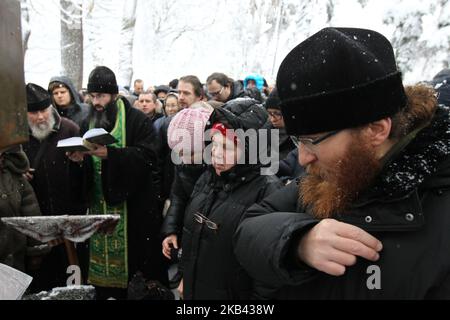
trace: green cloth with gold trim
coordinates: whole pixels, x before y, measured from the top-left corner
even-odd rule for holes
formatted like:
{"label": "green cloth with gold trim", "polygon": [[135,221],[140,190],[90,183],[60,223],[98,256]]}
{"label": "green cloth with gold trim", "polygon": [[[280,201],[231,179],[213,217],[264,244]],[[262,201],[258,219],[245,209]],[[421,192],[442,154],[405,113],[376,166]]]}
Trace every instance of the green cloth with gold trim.
{"label": "green cloth with gold trim", "polygon": [[[93,158],[94,176],[94,200],[89,213],[94,215],[103,214],[120,214],[121,218],[112,235],[107,235],[95,234],[91,237],[90,244],[90,256],[88,280],[89,283],[97,286],[107,287],[126,288],[128,285],[128,246],[127,223],[127,206],[125,202],[113,207],[108,205],[105,200],[102,189],[102,179],[101,175],[102,159],[94,156]],[[126,125],[125,107],[122,100],[118,99],[116,102],[118,109],[115,126],[111,133],[118,141],[110,146],[123,149],[126,145]],[[89,126],[93,128],[93,122]]]}

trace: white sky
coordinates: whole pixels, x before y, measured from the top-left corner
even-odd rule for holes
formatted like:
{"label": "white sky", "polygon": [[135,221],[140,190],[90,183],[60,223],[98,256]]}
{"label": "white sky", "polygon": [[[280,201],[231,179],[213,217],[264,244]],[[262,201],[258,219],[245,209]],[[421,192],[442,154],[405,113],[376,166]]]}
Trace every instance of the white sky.
{"label": "white sky", "polygon": [[[238,27],[249,26],[248,16],[238,13],[243,5],[241,0],[223,0],[219,3],[212,0],[194,1],[190,0],[180,1],[175,13],[180,24],[196,25],[215,20],[213,24],[202,30],[187,33],[171,44],[167,39],[153,39],[151,32],[152,25],[150,19],[139,18],[136,27],[134,58],[134,78],[143,78],[146,86],[167,83],[172,79],[189,74],[196,74],[203,82],[210,73],[217,71],[223,72],[235,78],[243,78],[245,75],[259,70],[242,70],[242,63],[235,63],[239,59],[245,59],[244,54],[247,53],[247,65],[260,65],[265,76],[270,82],[274,80],[277,68],[286,54],[307,36],[326,26],[322,16],[311,17],[312,23],[308,27],[307,33],[294,33],[296,26],[289,27],[286,33],[280,35],[280,41],[276,57],[273,43],[266,44],[262,38],[258,45],[248,44],[248,50],[239,44],[238,38],[248,37],[251,41],[256,41]],[[51,76],[60,75],[60,29],[58,0],[30,0],[32,4],[31,12],[29,49],[25,58],[25,74],[27,82],[34,82],[46,87]],[[388,10],[394,10],[398,17],[406,16],[410,10],[427,10],[433,1],[421,0],[369,0],[364,10],[356,5],[357,0],[335,0],[336,4],[331,26],[339,26],[369,28],[379,32],[390,38],[395,30],[382,22]],[[117,74],[119,61],[119,45],[120,19],[123,0],[95,0],[95,2],[112,3],[107,17],[102,19],[101,39],[92,45],[85,38],[85,67],[84,82],[95,63],[92,58],[93,52],[98,58],[98,62],[112,68]],[[438,63],[427,65],[431,62],[418,59],[417,66],[414,71],[405,75],[406,82],[414,82],[430,78],[443,67]],[[427,40],[429,44],[444,43],[449,41],[448,33],[436,34],[434,15],[424,16],[422,39]],[[145,1],[144,6],[154,6],[156,0]],[[447,53],[436,53],[436,57],[445,60]],[[85,34],[92,31],[92,27],[85,25]],[[271,73],[273,60],[275,59],[275,70]],[[82,0],[87,3],[93,0]]]}

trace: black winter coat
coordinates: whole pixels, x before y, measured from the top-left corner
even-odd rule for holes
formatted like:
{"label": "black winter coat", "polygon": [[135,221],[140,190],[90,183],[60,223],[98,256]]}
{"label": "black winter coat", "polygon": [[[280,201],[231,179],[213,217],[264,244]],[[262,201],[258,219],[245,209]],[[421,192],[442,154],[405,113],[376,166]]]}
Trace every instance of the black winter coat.
{"label": "black winter coat", "polygon": [[[82,176],[83,170],[76,164],[71,161],[66,157],[65,152],[57,147],[57,142],[63,139],[74,137],[79,135],[79,127],[73,122],[65,118],[60,117],[57,112],[53,108],[53,115],[56,121],[52,132],[45,140],[40,141],[30,134],[29,142],[22,146],[30,162],[31,166],[35,170],[31,184],[36,194],[42,214],[45,215],[61,215],[65,214],[74,215],[85,214],[87,206],[81,195],[82,185]],[[41,147],[43,148],[43,152],[39,159],[37,159],[38,154]]]}
{"label": "black winter coat", "polygon": [[182,231],[185,209],[197,181],[202,174],[206,169],[206,165],[188,165],[182,164],[175,166],[173,185],[172,185],[170,198],[171,202],[166,216],[163,223],[162,230],[162,234],[166,237],[173,234],[177,235],[179,238],[182,234]]}
{"label": "black winter coat", "polygon": [[[449,112],[447,108],[440,107],[432,124],[420,132],[417,137],[395,156],[379,176],[371,189],[364,192],[348,211],[334,216],[337,220],[355,225],[369,232],[383,243],[380,259],[375,263],[359,258],[356,265],[348,268],[342,277],[334,277],[305,266],[294,263],[294,253],[301,235],[319,222],[308,211],[297,204],[298,185],[294,182],[248,210],[235,235],[235,251],[239,261],[252,277],[264,283],[278,288],[278,293],[269,297],[283,299],[450,299],[450,151]],[[373,271],[372,264],[380,268],[380,289],[371,287]],[[264,292],[259,292],[260,296],[268,297]]]}
{"label": "black winter coat", "polygon": [[[67,158],[64,150],[57,148],[57,141],[79,135],[79,127],[72,121],[62,117],[52,107],[53,115],[56,121],[53,130],[45,140],[40,141],[30,134],[29,142],[23,146],[32,166],[35,170],[33,174],[33,178],[30,182],[35,192],[42,215],[81,215],[86,214],[87,204],[82,194],[83,186],[83,169],[77,164]],[[65,250],[64,245],[59,245],[51,248],[51,252],[43,258],[39,270],[29,270],[30,274],[34,279],[30,287],[30,292],[38,292],[66,285],[67,275],[66,271],[69,264]]]}
{"label": "black winter coat", "polygon": [[[240,164],[218,176],[212,167],[201,176],[195,187],[189,204],[186,209],[184,220],[182,246],[183,250],[181,268],[183,272],[184,292],[185,299],[247,299],[251,297],[254,284],[238,263],[234,255],[231,239],[242,215],[248,207],[272,193],[282,185],[276,177],[261,175],[262,169],[261,164]],[[209,119],[210,125],[216,122],[220,122],[233,129],[261,129],[267,121],[267,111],[253,100],[248,98],[239,98],[229,102],[222,108],[215,110]],[[201,213],[220,226],[217,230],[212,230],[204,224],[199,224],[194,217],[196,213]],[[249,142],[245,142],[246,163],[249,161]]]}
{"label": "black winter coat", "polygon": [[[166,262],[162,254],[160,232],[162,220],[159,201],[153,183],[157,165],[157,145],[155,133],[150,119],[140,111],[130,106],[126,99],[121,98],[125,105],[126,115],[126,148],[119,148],[108,146],[108,159],[102,161],[102,174],[103,194],[107,203],[112,206],[118,205],[126,200],[128,213],[128,260],[130,277],[138,270],[142,271],[148,279],[158,280],[165,284],[168,284]],[[93,171],[88,158],[85,162],[87,169],[87,177],[89,181],[86,194],[89,194],[92,184]],[[88,130],[88,124],[86,121],[82,127],[82,133]]]}
{"label": "black winter coat", "polygon": [[168,128],[173,117],[172,115],[171,117],[167,117],[161,118],[161,125],[159,129],[160,130],[156,129],[158,137],[160,144],[160,149],[159,156],[161,171],[161,197],[163,201],[169,198],[172,186],[174,179],[174,175],[175,167],[171,159],[171,150],[169,146],[168,147],[167,136]]}
{"label": "black winter coat", "polygon": [[[260,166],[237,166],[229,172],[225,172],[218,177],[212,167],[201,176],[196,185],[185,214],[182,245],[183,251],[181,267],[183,269],[184,299],[206,299],[210,300],[223,299],[249,299],[252,293],[253,285],[249,277],[239,264],[234,255],[231,239],[241,217],[248,207],[258,202],[282,186],[276,177],[260,175]],[[203,224],[198,223],[194,218],[194,213],[201,213],[219,226],[218,230],[212,230]]]}
{"label": "black winter coat", "polygon": [[247,95],[243,88],[243,86],[240,81],[235,81],[232,83],[231,90],[232,88],[231,93],[228,99],[226,100],[229,101],[238,98],[246,97]]}

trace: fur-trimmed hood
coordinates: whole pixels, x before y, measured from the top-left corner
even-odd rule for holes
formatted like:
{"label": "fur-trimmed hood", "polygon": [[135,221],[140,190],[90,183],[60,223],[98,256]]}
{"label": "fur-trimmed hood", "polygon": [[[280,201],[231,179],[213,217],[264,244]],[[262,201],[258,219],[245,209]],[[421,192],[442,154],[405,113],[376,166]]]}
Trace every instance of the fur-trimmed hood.
{"label": "fur-trimmed hood", "polygon": [[[442,105],[439,105],[430,124],[418,132],[416,136],[404,148],[400,150],[388,160],[384,168],[379,176],[370,192],[372,196],[376,195],[388,200],[397,199],[405,196],[424,185],[432,185],[436,187],[450,186],[450,108]],[[434,179],[438,176],[440,176],[439,180]]]}

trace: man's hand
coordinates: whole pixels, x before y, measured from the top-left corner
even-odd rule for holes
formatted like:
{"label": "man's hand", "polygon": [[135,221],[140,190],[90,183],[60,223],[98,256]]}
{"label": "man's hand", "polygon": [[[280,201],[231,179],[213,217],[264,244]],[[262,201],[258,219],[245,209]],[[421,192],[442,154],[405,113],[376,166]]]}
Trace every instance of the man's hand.
{"label": "man's hand", "polygon": [[89,155],[95,156],[100,158],[104,160],[108,158],[108,151],[106,146],[99,145],[97,144],[93,144],[95,148],[93,151],[88,152]]}
{"label": "man's hand", "polygon": [[78,163],[82,162],[84,158],[85,152],[77,151],[73,151],[75,152],[67,152],[66,155],[71,161]]}
{"label": "man's hand", "polygon": [[377,261],[379,258],[379,253],[382,249],[382,243],[368,233],[358,227],[331,219],[324,219],[304,235],[301,240],[298,249],[299,258],[308,265],[322,272],[335,276],[340,276],[344,274],[347,267],[355,264],[358,256],[371,261]]}
{"label": "man's hand", "polygon": [[170,235],[163,240],[162,245],[163,249],[162,251],[165,257],[166,257],[169,259],[171,259],[171,255],[170,254],[172,246],[174,247],[172,248],[178,249],[178,246],[177,235]]}

